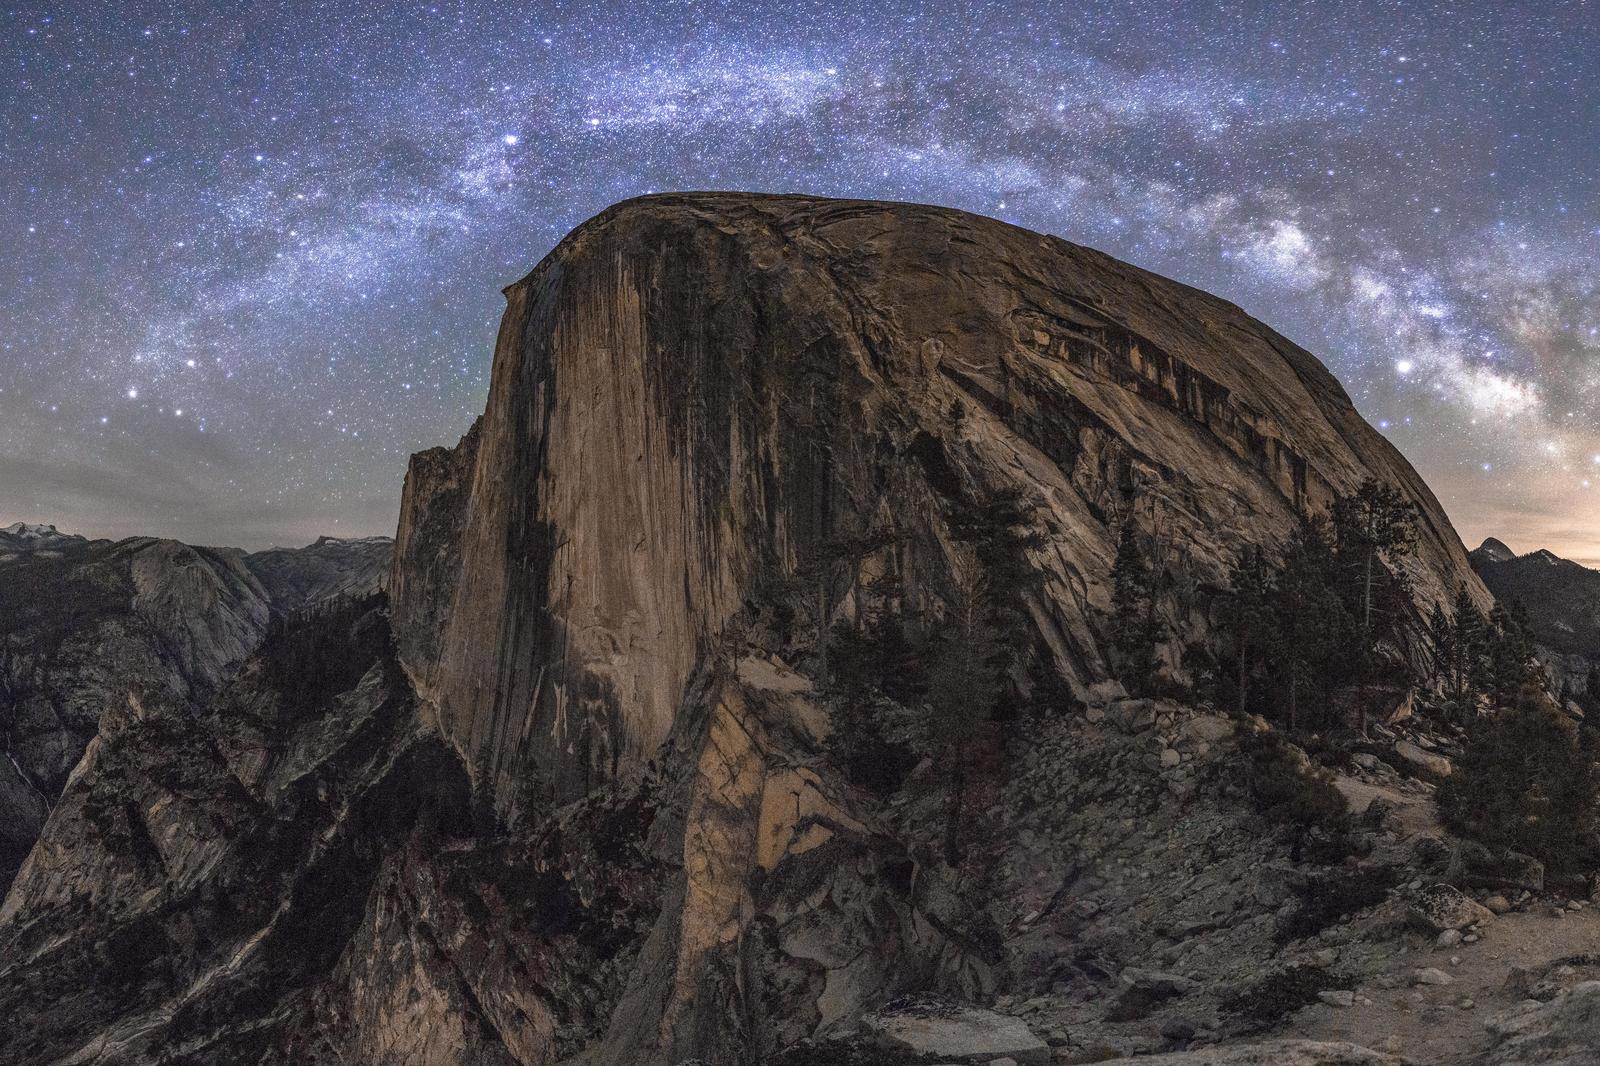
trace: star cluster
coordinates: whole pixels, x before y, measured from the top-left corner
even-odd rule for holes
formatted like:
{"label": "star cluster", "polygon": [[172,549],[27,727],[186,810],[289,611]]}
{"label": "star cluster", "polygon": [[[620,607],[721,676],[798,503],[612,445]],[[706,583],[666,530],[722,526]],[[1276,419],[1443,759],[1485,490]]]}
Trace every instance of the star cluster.
{"label": "star cluster", "polygon": [[456,438],[483,407],[500,287],[524,273],[569,229],[616,199],[664,189],[752,189],[923,201],[961,207],[1076,240],[1227,297],[1325,358],[1362,410],[1422,471],[1469,542],[1488,534],[1590,560],[1600,558],[1600,15],[1592,3],[971,3],[661,2],[648,5],[319,2],[22,5],[0,16],[0,520],[48,521],[107,536],[143,532],[248,546],[392,530],[407,455]]}

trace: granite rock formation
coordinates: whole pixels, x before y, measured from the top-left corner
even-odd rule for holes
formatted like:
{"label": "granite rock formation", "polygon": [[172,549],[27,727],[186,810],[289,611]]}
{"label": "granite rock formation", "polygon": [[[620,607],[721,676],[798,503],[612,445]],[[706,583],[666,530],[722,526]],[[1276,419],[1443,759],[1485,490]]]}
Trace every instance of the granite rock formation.
{"label": "granite rock formation", "polygon": [[393,559],[393,539],[386,537],[343,538],[324,536],[304,548],[275,548],[250,554],[244,557],[245,565],[260,583],[270,602],[273,612],[281,616],[311,609],[337,597],[359,599],[386,587]]}
{"label": "granite rock formation", "polygon": [[[342,599],[286,624],[205,704],[130,692],[106,715],[0,911],[0,1056],[27,1063],[341,1063],[553,1066],[885,1062],[816,1047],[907,992],[982,1004],[1037,991],[1120,1003],[1108,1025],[1160,1023],[1178,1051],[1198,1029],[1168,1012],[1188,997],[1223,1015],[1204,1039],[1250,1035],[1242,1011],[1262,957],[1311,955],[1315,945],[1277,940],[1309,875],[1289,858],[1293,844],[1242,807],[1229,768],[1248,729],[1168,701],[1122,701],[1107,666],[1105,615],[1117,528],[1132,520],[1160,553],[1165,677],[1183,683],[1182,644],[1210,637],[1213,590],[1242,544],[1278,545],[1298,516],[1374,477],[1397,485],[1418,508],[1421,541],[1408,573],[1424,603],[1479,584],[1434,497],[1314,358],[1224,301],[1063,242],[951,210],[797,197],[697,194],[630,200],[581,226],[508,293],[487,411],[458,446],[416,456],[405,489],[388,602]],[[939,844],[960,821],[919,699],[882,702],[884,744],[909,756],[890,780],[861,778],[838,743],[846,704],[824,638],[889,598],[927,626],[950,613],[976,563],[959,524],[1000,500],[1021,501],[1029,524],[1008,643],[1018,657],[996,700],[1031,709],[1006,760],[973,774],[965,853]],[[1140,889],[1130,853],[1176,872]],[[1302,1061],[1387,1061],[1331,1044]]]}
{"label": "granite rock formation", "polygon": [[294,614],[334,595],[367,595],[386,581],[393,543],[384,538],[361,541],[322,540],[305,549],[280,549],[248,555],[235,549],[213,549],[148,538],[100,542],[56,531],[54,527],[16,525],[0,531],[0,741],[7,757],[0,765],[0,884],[9,883],[105,713],[126,703],[130,693],[142,700],[171,701],[193,708],[203,707],[262,640],[272,614]]}
{"label": "granite rock formation", "polygon": [[[1095,615],[1107,606],[1116,527],[1130,515],[1161,541],[1172,583],[1167,609],[1178,633],[1206,627],[1202,588],[1220,578],[1242,543],[1278,544],[1296,519],[1372,476],[1398,485],[1419,508],[1421,543],[1410,575],[1424,603],[1444,600],[1460,581],[1482,592],[1435,497],[1394,448],[1360,418],[1336,380],[1313,357],[1226,302],[1068,243],[954,211],[906,205],[713,194],[628,201],[579,228],[507,295],[487,413],[460,457],[423,456],[408,483],[394,593],[402,659],[454,746],[493,777],[484,783],[504,808],[517,784],[537,778],[567,797],[652,756],[673,729],[689,680],[759,588],[831,539],[886,528],[902,538],[897,565],[912,595],[937,596],[950,538],[939,516],[952,501],[1012,488],[1034,503],[1045,546],[1030,557],[1043,586],[1031,604],[1038,637],[1076,695],[1108,675]],[[420,532],[461,528],[453,543]],[[414,559],[427,580],[407,582]]]}

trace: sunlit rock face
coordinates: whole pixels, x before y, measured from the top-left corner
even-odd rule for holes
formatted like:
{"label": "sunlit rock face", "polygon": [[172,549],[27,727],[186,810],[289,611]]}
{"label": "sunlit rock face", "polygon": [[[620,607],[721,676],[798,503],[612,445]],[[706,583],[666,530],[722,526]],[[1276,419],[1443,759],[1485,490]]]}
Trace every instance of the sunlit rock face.
{"label": "sunlit rock face", "polygon": [[1300,511],[1317,509],[1371,475],[1399,484],[1420,507],[1422,543],[1411,574],[1424,600],[1441,598],[1459,580],[1478,590],[1459,541],[1429,490],[1392,447],[1358,417],[1340,386],[1313,357],[1226,302],[1074,245],[960,212],[920,206],[735,194],[699,194],[630,200],[580,227],[507,295],[486,416],[459,454],[419,456],[409,477],[395,585],[402,657],[450,737],[504,804],[529,779],[567,796],[652,755],[670,732],[690,677],[743,603],[825,539],[890,526],[908,544],[899,556],[913,597],[933,592],[915,577],[944,571],[940,502],[965,493],[1019,490],[1033,503],[1046,544],[1031,560],[1045,578],[1032,606],[1038,632],[1076,692],[1106,675],[1093,616],[1106,603],[1115,529],[1129,514],[1168,545],[1171,620],[1179,633],[1205,622],[1193,589],[1220,575],[1242,542],[1278,543]]}

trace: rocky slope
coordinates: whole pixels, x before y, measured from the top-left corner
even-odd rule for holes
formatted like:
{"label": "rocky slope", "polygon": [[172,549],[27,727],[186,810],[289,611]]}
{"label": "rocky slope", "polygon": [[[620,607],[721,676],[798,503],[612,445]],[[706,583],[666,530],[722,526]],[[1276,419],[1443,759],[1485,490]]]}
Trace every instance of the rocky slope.
{"label": "rocky slope", "polygon": [[[1255,1039],[1325,991],[1347,992],[1392,956],[1408,900],[1414,830],[1375,821],[1357,874],[1301,854],[1308,845],[1252,808],[1242,749],[1260,726],[1175,702],[1122,699],[1105,666],[1107,583],[1118,526],[1131,517],[1159,556],[1168,682],[1183,685],[1182,643],[1209,637],[1214,587],[1242,544],[1277,545],[1300,513],[1377,476],[1418,504],[1423,538],[1409,575],[1425,600],[1478,584],[1436,500],[1315,359],[1225,302],[1072,245],[957,212],[917,206],[704,193],[629,201],[582,225],[507,295],[487,413],[458,446],[416,456],[406,484],[387,614],[375,603],[343,602],[285,625],[204,709],[135,693],[106,718],[0,911],[0,1057],[31,1063],[715,1064],[902,1063],[917,1045],[956,1060],[1046,1062]],[[961,532],[976,511],[1019,498],[1031,525],[1009,572],[1023,605],[1003,640],[1020,654],[997,699],[1022,715],[952,803],[945,740],[916,693],[874,699],[880,759],[840,746],[860,694],[841,689],[822,634],[891,604],[907,618],[913,645],[953,611],[983,562]],[[1191,1062],[1393,1062],[1395,1057],[1334,1041],[1299,1042]],[[1373,884],[1330,910],[1307,902],[1342,877]],[[1358,913],[1377,939],[1336,940]]]}
{"label": "rocky slope", "polygon": [[0,884],[8,884],[106,711],[126,704],[128,697],[202,707],[263,638],[272,613],[294,613],[337,593],[367,594],[385,581],[392,545],[385,539],[363,542],[320,541],[307,549],[246,554],[233,549],[213,549],[148,538],[92,542],[48,527],[16,525],[0,531],[0,741],[7,757],[0,765]]}

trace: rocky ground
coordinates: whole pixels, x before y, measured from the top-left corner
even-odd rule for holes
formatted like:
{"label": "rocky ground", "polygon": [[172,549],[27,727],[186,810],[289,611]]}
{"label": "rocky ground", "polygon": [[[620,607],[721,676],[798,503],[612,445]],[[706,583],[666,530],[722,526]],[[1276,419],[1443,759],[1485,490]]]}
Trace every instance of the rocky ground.
{"label": "rocky ground", "polygon": [[1266,723],[1143,700],[1113,702],[1040,727],[992,820],[1017,827],[999,868],[1005,941],[1016,983],[988,1005],[997,1016],[1021,1023],[1036,1042],[1028,1046],[996,1018],[966,1017],[977,1030],[998,1034],[988,1048],[956,1054],[968,1034],[961,1014],[912,1004],[896,1038],[890,1021],[875,1017],[846,1042],[914,1047],[940,1061],[1073,1063],[1123,1060],[1174,1065],[1379,1063],[1498,1064],[1591,1062],[1600,974],[1600,910],[1583,891],[1545,890],[1535,863],[1526,886],[1484,887],[1462,858],[1473,853],[1440,827],[1418,749],[1439,760],[1451,741],[1414,720],[1373,730],[1373,743],[1328,760],[1342,766],[1332,779],[1354,815],[1353,855],[1331,864],[1283,827],[1274,828],[1244,802],[1239,740]]}

